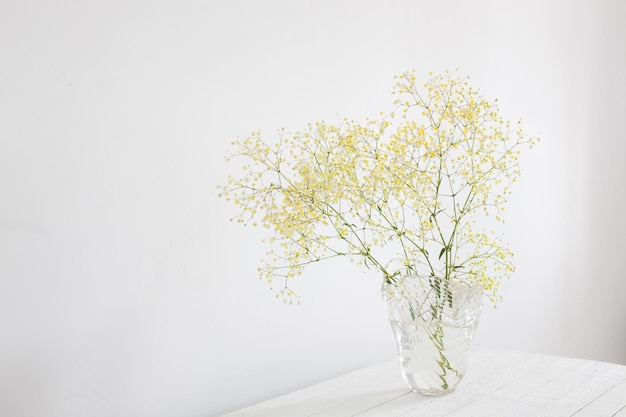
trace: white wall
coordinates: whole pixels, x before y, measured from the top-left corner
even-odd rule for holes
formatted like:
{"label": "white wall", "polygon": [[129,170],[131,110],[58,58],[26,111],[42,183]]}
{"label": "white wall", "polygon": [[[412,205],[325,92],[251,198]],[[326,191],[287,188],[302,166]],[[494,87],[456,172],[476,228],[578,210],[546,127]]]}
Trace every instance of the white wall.
{"label": "white wall", "polygon": [[265,284],[256,277],[256,260],[265,253],[260,232],[228,222],[235,208],[217,198],[216,184],[223,183],[228,170],[223,158],[229,141],[259,127],[269,133],[282,126],[296,130],[308,122],[343,115],[358,119],[390,108],[392,76],[412,67],[423,73],[458,68],[490,97],[499,97],[503,111],[512,118],[523,117],[528,132],[541,134],[543,142],[523,159],[523,175],[511,199],[505,233],[516,253],[517,273],[504,289],[505,300],[498,310],[486,309],[476,338],[480,344],[626,363],[626,263],[625,259],[626,149],[623,121],[626,110],[626,7],[623,1],[412,1],[90,1],[4,0],[0,10],[0,416],[213,416],[395,355],[395,348],[379,294],[379,277],[339,262],[310,269],[295,286],[303,298],[301,307],[289,307],[274,300]]}

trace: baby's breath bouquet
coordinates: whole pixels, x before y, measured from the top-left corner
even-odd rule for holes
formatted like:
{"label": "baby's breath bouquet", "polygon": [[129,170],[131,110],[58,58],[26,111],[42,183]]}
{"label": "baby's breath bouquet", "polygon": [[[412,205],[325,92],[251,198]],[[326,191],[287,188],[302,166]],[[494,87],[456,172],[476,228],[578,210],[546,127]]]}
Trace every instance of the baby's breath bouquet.
{"label": "baby's breath bouquet", "polygon": [[500,116],[497,101],[488,101],[464,79],[451,72],[431,77],[427,83],[418,86],[414,70],[397,77],[393,93],[396,97],[394,110],[360,123],[345,118],[334,124],[317,122],[294,134],[281,130],[273,141],[265,140],[259,130],[243,140],[233,142],[229,160],[237,159],[243,168],[242,176],[230,176],[220,194],[240,207],[239,223],[264,226],[274,232],[268,241],[270,249],[258,272],[272,285],[280,278],[279,294],[287,301],[295,297],[289,282],[307,265],[335,257],[345,257],[381,272],[385,280],[392,280],[400,271],[397,265],[390,271],[389,261],[400,258],[405,272],[430,276],[441,288],[455,279],[481,285],[493,302],[497,301],[499,283],[513,271],[512,254],[493,231],[486,228],[487,222],[475,223],[480,217],[502,222],[507,194],[519,175],[518,160],[522,146],[534,144],[536,139],[523,134],[520,121],[512,125]]}
{"label": "baby's breath bouquet", "polygon": [[[230,177],[220,193],[242,209],[236,220],[245,224],[261,225],[273,231],[268,240],[269,252],[259,268],[260,275],[272,285],[279,284],[277,295],[290,302],[296,297],[290,286],[291,279],[300,274],[305,266],[336,257],[344,257],[382,273],[383,291],[390,320],[398,341],[404,377],[414,391],[435,395],[450,392],[462,377],[467,362],[466,354],[458,359],[458,348],[448,346],[461,338],[468,349],[481,308],[458,307],[455,298],[471,305],[484,294],[497,303],[499,283],[514,271],[511,253],[493,229],[503,220],[504,204],[519,174],[518,158],[523,147],[533,145],[537,139],[523,134],[520,122],[512,124],[500,117],[497,101],[488,101],[464,79],[449,71],[418,86],[414,70],[397,76],[393,94],[397,97],[392,111],[361,122],[344,118],[333,124],[317,122],[294,134],[281,130],[273,141],[266,141],[258,130],[243,140],[234,142],[229,160],[237,160],[243,167],[243,175]],[[425,355],[431,358],[430,372],[425,377],[414,371],[416,360],[421,367]],[[431,340],[431,348],[412,347],[424,340]],[[419,282],[406,277],[420,277]]]}

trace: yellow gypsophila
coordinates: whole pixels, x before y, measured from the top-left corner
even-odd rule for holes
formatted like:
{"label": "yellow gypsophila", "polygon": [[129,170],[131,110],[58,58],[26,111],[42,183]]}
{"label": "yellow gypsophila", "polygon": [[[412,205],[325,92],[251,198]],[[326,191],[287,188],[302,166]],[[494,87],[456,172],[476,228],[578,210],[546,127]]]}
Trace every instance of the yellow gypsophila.
{"label": "yellow gypsophila", "polygon": [[449,280],[462,280],[481,285],[493,301],[497,300],[499,283],[513,272],[512,253],[494,233],[473,230],[477,221],[487,218],[502,222],[504,206],[512,184],[519,175],[518,159],[522,146],[535,144],[536,139],[523,135],[520,122],[513,125],[500,116],[497,101],[488,101],[464,79],[450,72],[431,77],[424,85],[417,86],[415,71],[409,71],[397,77],[393,93],[396,97],[394,110],[361,123],[344,118],[335,124],[317,122],[294,134],[281,130],[273,141],[266,141],[258,130],[245,139],[233,142],[229,160],[242,161],[243,175],[229,177],[220,194],[235,203],[241,210],[237,220],[245,224],[260,225],[273,231],[268,243],[270,248],[259,269],[261,276],[271,283],[280,278],[280,294],[286,301],[295,297],[288,282],[311,263],[342,256],[380,271],[387,277],[393,273],[385,268],[391,258],[401,258],[408,271]]}

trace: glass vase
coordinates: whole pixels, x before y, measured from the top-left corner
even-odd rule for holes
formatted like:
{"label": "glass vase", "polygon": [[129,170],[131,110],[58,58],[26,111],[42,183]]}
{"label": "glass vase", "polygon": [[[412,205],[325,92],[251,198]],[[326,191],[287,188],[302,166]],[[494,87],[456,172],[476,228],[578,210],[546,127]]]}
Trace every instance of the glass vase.
{"label": "glass vase", "polygon": [[448,281],[434,277],[396,276],[383,281],[382,293],[386,306],[388,316],[397,344],[402,376],[412,391],[425,395],[437,396],[453,392],[465,374],[468,362],[468,356],[472,338],[482,309],[482,288],[478,286],[470,286],[463,282]]}

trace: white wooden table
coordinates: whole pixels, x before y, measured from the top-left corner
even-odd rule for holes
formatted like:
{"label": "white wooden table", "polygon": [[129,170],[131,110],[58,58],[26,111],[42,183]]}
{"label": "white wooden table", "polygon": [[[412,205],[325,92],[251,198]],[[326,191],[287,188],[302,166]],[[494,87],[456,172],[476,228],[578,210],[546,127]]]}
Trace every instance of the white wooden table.
{"label": "white wooden table", "polygon": [[454,393],[440,397],[427,397],[410,392],[402,379],[396,359],[361,369],[267,401],[223,415],[222,417],[369,417],[435,417],[439,416],[454,417],[536,417],[560,416],[593,417],[626,417],[626,366],[614,364],[505,350],[476,348],[471,351],[468,371]]}

